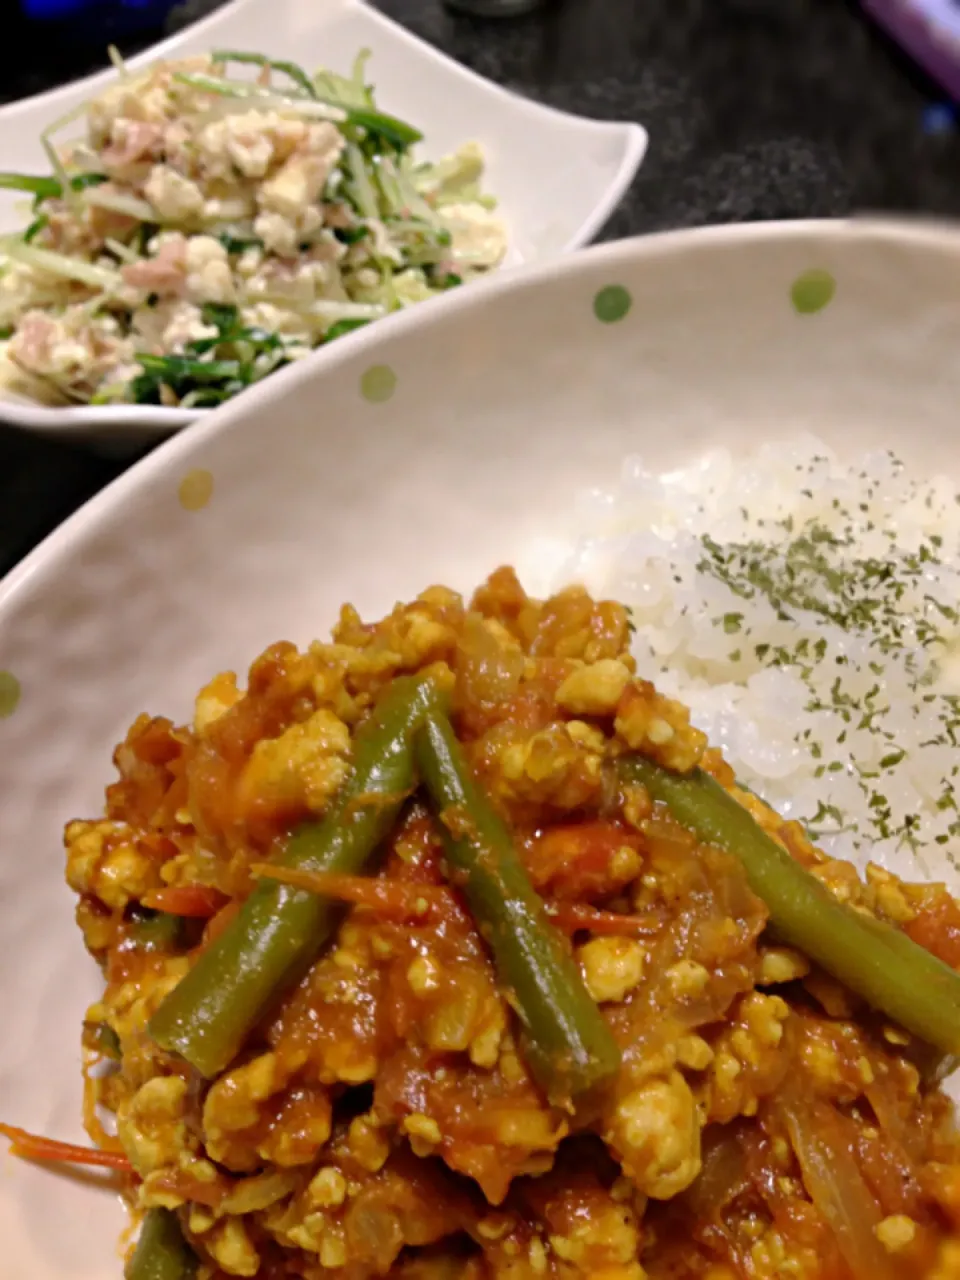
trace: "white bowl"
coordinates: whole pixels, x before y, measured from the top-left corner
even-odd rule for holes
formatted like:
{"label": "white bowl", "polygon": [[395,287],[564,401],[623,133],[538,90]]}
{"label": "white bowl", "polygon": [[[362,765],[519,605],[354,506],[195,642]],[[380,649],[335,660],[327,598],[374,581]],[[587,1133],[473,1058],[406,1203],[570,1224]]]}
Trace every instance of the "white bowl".
{"label": "white bowl", "polygon": [[[131,67],[226,47],[264,51],[276,57],[347,72],[360,48],[372,49],[370,72],[383,108],[418,125],[426,136],[420,148],[426,157],[437,157],[474,138],[482,145],[487,161],[485,187],[499,199],[499,209],[510,230],[511,248],[504,267],[537,263],[581,247],[594,238],[615,209],[639,167],[647,146],[647,132],[637,124],[593,121],[545,107],[503,89],[454,62],[359,0],[236,0],[130,62]],[[56,437],[125,446],[132,451],[203,416],[205,412],[153,406],[47,407],[0,390],[0,417],[5,422]],[[30,173],[50,170],[38,136],[44,128],[111,82],[116,74],[109,71],[0,109],[0,155],[5,169]],[[14,208],[23,196],[0,191],[0,224],[13,229],[23,225]]]}
{"label": "white bowl", "polygon": [[[719,440],[737,449],[811,428],[843,452],[890,445],[923,470],[960,468],[955,418],[960,396],[960,234],[934,227],[825,222],[720,228],[608,245],[513,276],[501,276],[384,322],[267,381],[152,454],[74,516],[0,585],[0,701],[9,712],[16,676],[20,703],[0,725],[0,973],[3,977],[0,1095],[4,1120],[67,1139],[81,1139],[78,1032],[85,1005],[99,993],[99,975],[84,954],[63,872],[61,828],[67,818],[99,813],[113,746],[139,711],[189,717],[194,694],[215,671],[242,670],[266,644],[282,637],[302,643],[328,630],[343,600],[375,615],[437,580],[468,589],[500,562],[517,563],[535,590],[578,491],[615,480],[623,456],[639,450],[654,465],[668,466]],[[0,1224],[4,1275],[41,1280],[119,1280],[116,1235],[122,1218],[111,1196],[0,1155]],[[836,295],[820,313],[800,316],[790,302],[791,283],[812,267],[833,273]],[[595,314],[598,294],[614,285],[629,291],[633,306],[617,323],[601,323]]]}

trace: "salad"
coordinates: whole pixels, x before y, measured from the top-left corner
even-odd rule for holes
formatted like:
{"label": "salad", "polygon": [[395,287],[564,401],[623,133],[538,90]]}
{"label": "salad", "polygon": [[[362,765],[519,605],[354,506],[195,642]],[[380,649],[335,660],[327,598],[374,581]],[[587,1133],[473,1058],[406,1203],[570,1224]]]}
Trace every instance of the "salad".
{"label": "salad", "polygon": [[[484,162],[479,146],[471,142],[437,163],[418,163],[412,152],[422,133],[379,109],[365,74],[367,52],[359,54],[349,78],[327,71],[309,74],[298,65],[256,53],[223,50],[131,72],[116,53],[117,81],[42,134],[50,175],[0,174],[0,186],[30,196],[28,226],[0,240],[0,326],[10,367],[47,397],[75,403],[136,403],[199,408],[213,406],[316,347],[393,311],[459,286],[502,262],[507,232],[480,186]],[[59,146],[54,136],[82,119],[86,134]]]}

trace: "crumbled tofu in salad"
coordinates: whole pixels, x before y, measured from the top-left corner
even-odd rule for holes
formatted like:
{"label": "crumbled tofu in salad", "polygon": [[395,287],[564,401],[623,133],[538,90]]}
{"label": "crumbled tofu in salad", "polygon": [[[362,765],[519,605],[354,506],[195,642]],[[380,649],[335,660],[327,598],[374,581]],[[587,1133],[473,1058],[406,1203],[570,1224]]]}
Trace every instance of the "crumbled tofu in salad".
{"label": "crumbled tofu in salad", "polygon": [[[118,81],[43,135],[52,175],[0,174],[0,186],[33,196],[30,226],[0,240],[0,326],[11,365],[66,400],[82,403],[128,402],[212,407],[310,350],[388,313],[460,285],[499,265],[507,248],[507,231],[480,187],[484,157],[474,142],[436,163],[417,163],[411,150],[422,134],[376,107],[361,52],[349,78],[324,71],[311,76],[295,64],[244,52],[220,51],[131,73],[118,61]],[[52,136],[82,118],[86,135],[58,147]]]}

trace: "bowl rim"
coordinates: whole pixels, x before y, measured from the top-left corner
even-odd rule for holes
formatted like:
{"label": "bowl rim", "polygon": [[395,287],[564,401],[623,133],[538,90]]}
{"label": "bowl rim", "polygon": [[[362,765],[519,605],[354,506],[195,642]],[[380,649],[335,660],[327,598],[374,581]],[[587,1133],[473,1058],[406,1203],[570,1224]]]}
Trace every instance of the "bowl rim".
{"label": "bowl rim", "polygon": [[275,401],[361,356],[374,357],[377,350],[392,340],[454,321],[463,314],[489,305],[505,295],[546,290],[558,279],[591,274],[627,261],[632,264],[706,248],[721,251],[751,242],[787,241],[805,236],[813,244],[836,246],[878,239],[892,247],[906,245],[960,255],[960,225],[936,218],[902,218],[881,216],[834,219],[805,219],[719,225],[666,231],[609,242],[530,266],[494,273],[463,290],[454,290],[434,300],[429,307],[408,307],[356,332],[349,343],[335,343],[316,351],[312,359],[292,364],[215,409],[188,431],[171,436],[113,480],[62,522],[0,580],[0,622],[43,581],[104,518],[133,497],[179,469],[211,441],[229,434],[242,420],[265,415]]}

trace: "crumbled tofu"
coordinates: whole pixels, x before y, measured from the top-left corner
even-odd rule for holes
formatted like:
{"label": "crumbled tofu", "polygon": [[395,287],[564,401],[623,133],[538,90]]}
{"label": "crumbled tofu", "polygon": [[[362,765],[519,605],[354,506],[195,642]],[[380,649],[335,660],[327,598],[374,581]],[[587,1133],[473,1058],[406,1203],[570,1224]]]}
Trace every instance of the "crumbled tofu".
{"label": "crumbled tofu", "polygon": [[588,991],[598,1003],[622,1001],[626,995],[640,983],[643,974],[645,951],[641,943],[633,939],[616,937],[596,937],[578,948],[577,955]]}
{"label": "crumbled tofu", "polygon": [[309,1184],[307,1191],[308,1197],[312,1203],[324,1208],[336,1208],[343,1204],[347,1194],[347,1185],[343,1174],[338,1170],[332,1167],[323,1167],[313,1178]]}
{"label": "crumbled tofu", "polygon": [[280,1088],[281,1080],[276,1057],[272,1052],[261,1055],[223,1075],[211,1086],[204,1104],[204,1127],[209,1137],[222,1133],[236,1132],[252,1127],[259,1117],[261,1104]]}
{"label": "crumbled tofu", "polygon": [[137,901],[148,889],[160,887],[158,862],[139,851],[132,836],[125,828],[107,820],[93,822],[77,820],[68,824],[65,833],[67,860],[66,881],[75,892],[92,896],[113,910],[121,911],[132,901]]}
{"label": "crumbled tofu", "polygon": [[348,1147],[351,1155],[364,1170],[373,1173],[378,1172],[386,1162],[390,1152],[390,1144],[389,1133],[382,1128],[374,1117],[369,1115],[355,1118],[350,1124],[348,1132]]}
{"label": "crumbled tofu", "polygon": [[489,1069],[497,1064],[505,1030],[505,1020],[502,1012],[498,1007],[490,1020],[470,1041],[469,1056],[472,1063],[476,1066]]}
{"label": "crumbled tofu", "polygon": [[503,222],[497,215],[478,204],[452,204],[445,207],[444,215],[450,226],[454,259],[472,267],[490,267],[498,265],[505,255],[508,242],[507,230]]}
{"label": "crumbled tofu", "polygon": [[162,346],[166,351],[181,352],[187,343],[217,336],[216,326],[207,325],[204,321],[200,309],[192,303],[184,301],[175,304],[167,314],[167,322],[162,331]]}
{"label": "crumbled tofu", "polygon": [[423,996],[435,991],[439,986],[439,968],[427,955],[420,955],[413,960],[407,969],[407,981],[415,994]]}
{"label": "crumbled tofu", "polygon": [[712,1063],[714,1056],[713,1051],[708,1043],[700,1035],[691,1034],[681,1037],[677,1044],[677,1060],[680,1065],[690,1070],[699,1071],[704,1070]]}
{"label": "crumbled tofu", "polygon": [[133,344],[127,339],[118,336],[116,322],[112,317],[91,315],[87,309],[79,305],[66,307],[59,316],[54,317],[39,310],[29,310],[21,319],[7,349],[10,356],[27,371],[71,390],[82,391],[91,389],[104,380],[109,381],[117,368],[128,363],[134,354]]}
{"label": "crumbled tofu", "polygon": [[642,1192],[656,1199],[669,1199],[689,1187],[701,1170],[700,1132],[695,1101],[686,1081],[678,1071],[674,1071],[665,1079],[653,1079],[622,1099],[615,1109],[606,1138],[619,1154],[624,1170]]}
{"label": "crumbled tofu", "polygon": [[320,708],[305,722],[293,724],[277,738],[263,739],[258,742],[243,772],[240,787],[241,801],[252,806],[261,803],[303,801],[311,811],[318,814],[324,811],[346,776],[351,746],[349,728],[330,711]]}
{"label": "crumbled tofu", "polygon": [[916,1234],[916,1223],[906,1215],[899,1214],[889,1216],[882,1220],[875,1228],[875,1234],[886,1251],[890,1253],[900,1252],[912,1243]]}
{"label": "crumbled tofu", "polygon": [[243,1217],[230,1216],[222,1219],[204,1236],[204,1245],[224,1273],[231,1276],[254,1277],[260,1273],[260,1257],[249,1235]]}
{"label": "crumbled tofu", "polygon": [[325,122],[308,126],[308,135],[303,144],[269,177],[261,185],[257,198],[261,210],[278,213],[290,219],[297,219],[307,207],[319,199],[331,171],[338,161],[344,145],[343,137],[333,124]]}
{"label": "crumbled tofu", "polygon": [[616,659],[602,659],[596,662],[577,668],[563,682],[557,691],[556,702],[565,710],[575,715],[599,716],[613,714],[622,694],[631,678],[631,673],[624,663]]}
{"label": "crumbled tofu", "polygon": [[294,257],[298,253],[300,236],[298,230],[297,220],[281,213],[267,210],[257,214],[253,225],[255,234],[262,240],[266,249],[282,257]]}
{"label": "crumbled tofu", "polygon": [[790,982],[805,977],[811,970],[810,962],[801,953],[789,948],[770,947],[765,949],[761,955],[759,982],[764,985],[776,985]]}
{"label": "crumbled tofu", "polygon": [[194,729],[198,736],[204,736],[206,730],[239,701],[242,695],[237,687],[236,678],[234,672],[226,672],[215,677],[197,696],[194,715]]}
{"label": "crumbled tofu", "polygon": [[681,998],[690,997],[698,995],[705,989],[709,981],[709,973],[703,965],[691,960],[680,960],[667,971],[667,977],[675,995]]}
{"label": "crumbled tofu", "polygon": [[167,165],[154,165],[144,187],[144,194],[159,215],[166,220],[175,223],[189,223],[201,216],[204,205],[204,198],[198,185]]}
{"label": "crumbled tofu", "polygon": [[[261,178],[266,175],[275,154],[275,135],[282,118],[275,112],[267,113],[252,111],[227,116],[209,123],[200,130],[196,142],[199,161],[209,177],[228,178],[234,166],[244,178]],[[306,131],[301,121],[288,121],[288,125],[295,126],[299,141]]]}
{"label": "crumbled tofu", "polygon": [[137,1172],[142,1176],[154,1171],[175,1165],[186,1144],[187,1083],[178,1076],[155,1076],[145,1082],[128,1102],[118,1110],[118,1135]]}
{"label": "crumbled tofu", "polygon": [[209,236],[195,236],[188,241],[186,249],[186,266],[187,270],[186,285],[188,295],[192,301],[199,303],[210,302],[222,304],[232,304],[236,297],[232,272],[226,250],[217,240]]}
{"label": "crumbled tofu", "polygon": [[424,1157],[430,1155],[433,1151],[442,1141],[442,1133],[436,1120],[421,1113],[414,1113],[404,1119],[401,1128],[408,1138],[415,1154]]}
{"label": "crumbled tofu", "polygon": [[631,749],[648,754],[654,761],[679,772],[687,772],[699,763],[707,744],[706,736],[690,724],[689,710],[675,700],[660,695],[649,681],[633,680],[625,689],[618,706],[615,727],[618,734]]}

